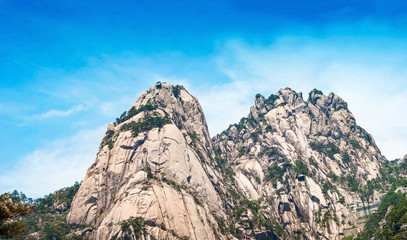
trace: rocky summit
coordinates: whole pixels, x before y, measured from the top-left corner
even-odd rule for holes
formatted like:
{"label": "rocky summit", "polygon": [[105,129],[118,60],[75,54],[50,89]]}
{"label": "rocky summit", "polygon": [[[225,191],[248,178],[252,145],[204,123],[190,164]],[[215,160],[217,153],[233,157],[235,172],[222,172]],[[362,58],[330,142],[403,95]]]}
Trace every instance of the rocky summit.
{"label": "rocky summit", "polygon": [[385,188],[381,169],[385,161],[372,136],[357,124],[345,101],[333,93],[326,95],[315,89],[309,93],[308,99],[304,100],[302,94],[286,88],[266,98],[258,94],[248,116],[214,137],[210,137],[204,114],[198,100],[183,87],[162,83],[157,84],[141,94],[134,105],[108,126],[95,161],[90,167],[73,201],[67,218],[68,224],[84,226],[81,233],[90,239],[283,239],[339,239],[358,232],[363,228],[363,217],[375,211]]}

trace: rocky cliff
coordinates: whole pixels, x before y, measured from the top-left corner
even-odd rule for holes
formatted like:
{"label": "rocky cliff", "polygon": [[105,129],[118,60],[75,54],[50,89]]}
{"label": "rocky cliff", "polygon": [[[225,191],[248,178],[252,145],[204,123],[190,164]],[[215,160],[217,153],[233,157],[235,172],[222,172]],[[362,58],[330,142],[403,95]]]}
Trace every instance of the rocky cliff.
{"label": "rocky cliff", "polygon": [[158,83],[140,96],[132,107],[114,122],[109,124],[95,161],[89,169],[83,183],[73,201],[67,220],[70,225],[88,225],[87,237],[93,239],[290,239],[298,238],[317,239],[340,239],[358,228],[358,207],[373,204],[379,197],[378,187],[381,177],[380,169],[383,163],[382,157],[371,135],[358,126],[346,103],[338,96],[332,93],[327,96],[314,89],[309,95],[308,100],[304,100],[301,94],[287,88],[267,98],[258,94],[249,115],[211,140],[204,115],[197,99],[180,86]]}
{"label": "rocky cliff", "polygon": [[[178,239],[183,237],[191,239],[215,239],[217,232],[213,230],[216,225],[214,214],[224,218],[222,202],[217,193],[218,177],[209,163],[211,154],[212,144],[202,110],[196,98],[189,94],[183,87],[166,84],[157,84],[148,91],[143,93],[129,111],[114,123],[109,124],[107,132],[103,140],[95,162],[89,169],[81,187],[73,202],[72,209],[68,217],[68,224],[88,224],[95,226],[89,237],[99,239],[120,238],[124,236],[135,236],[130,221],[142,216],[146,226],[145,234],[146,238],[167,239]],[[121,229],[122,223],[130,220],[129,229]]]}
{"label": "rocky cliff", "polygon": [[255,106],[251,107],[249,115],[237,124],[232,125],[225,131],[214,138],[215,150],[219,157],[228,160],[236,176],[233,185],[245,198],[256,201],[261,207],[261,214],[271,216],[279,222],[291,238],[299,234],[309,239],[321,238],[330,239],[339,239],[345,234],[351,233],[345,229],[354,229],[358,226],[357,204],[366,205],[377,200],[378,193],[373,190],[369,192],[365,191],[379,176],[379,170],[383,161],[380,152],[371,136],[364,130],[358,126],[346,103],[338,96],[332,93],[327,96],[316,90],[310,92],[308,100],[304,100],[301,94],[287,88],[267,98],[260,95],[256,95]]}

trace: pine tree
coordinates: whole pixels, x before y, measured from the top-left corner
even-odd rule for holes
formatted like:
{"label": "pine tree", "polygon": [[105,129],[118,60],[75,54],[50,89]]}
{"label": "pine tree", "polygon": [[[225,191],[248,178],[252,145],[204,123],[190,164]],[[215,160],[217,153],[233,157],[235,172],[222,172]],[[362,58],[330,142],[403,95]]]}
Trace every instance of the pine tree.
{"label": "pine tree", "polygon": [[19,235],[26,229],[24,225],[16,220],[20,217],[29,214],[36,205],[28,205],[21,201],[19,203],[13,202],[8,194],[4,194],[0,196],[0,238],[13,238]]}

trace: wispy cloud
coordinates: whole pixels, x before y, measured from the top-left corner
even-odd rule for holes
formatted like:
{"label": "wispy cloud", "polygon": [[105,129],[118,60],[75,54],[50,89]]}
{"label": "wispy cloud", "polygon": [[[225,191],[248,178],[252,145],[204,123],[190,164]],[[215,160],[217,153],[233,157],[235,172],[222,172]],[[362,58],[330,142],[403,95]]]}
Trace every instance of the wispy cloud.
{"label": "wispy cloud", "polygon": [[[405,84],[407,78],[406,63],[407,57],[400,55],[406,50],[400,47],[398,40],[388,39],[381,39],[380,45],[392,44],[396,47],[390,51],[386,49],[374,48],[374,44],[366,42],[367,47],[358,39],[356,43],[351,39],[346,38],[318,39],[295,37],[277,39],[273,44],[265,46],[251,45],[241,41],[229,41],[223,46],[222,50],[216,57],[220,71],[227,76],[230,81],[205,89],[194,89],[204,108],[212,135],[219,132],[227,127],[230,122],[237,122],[240,117],[247,115],[250,106],[254,104],[254,96],[257,92],[267,96],[281,88],[290,87],[296,91],[305,93],[303,98],[307,98],[307,93],[314,88],[322,89],[325,93],[334,92],[340,95],[347,101],[359,124],[370,132],[375,138],[384,155],[390,159],[401,157],[407,153],[405,146],[407,139],[407,112],[402,110],[407,106],[407,88]],[[335,43],[339,41],[345,41],[340,50]]]}
{"label": "wispy cloud", "polygon": [[25,156],[16,164],[14,169],[0,176],[0,192],[8,192],[16,189],[25,193],[31,197],[41,197],[60,188],[72,185],[75,181],[79,181],[83,180],[87,169],[95,159],[99,144],[105,130],[105,126],[89,130],[81,131],[68,138],[56,140],[39,149],[36,150]]}
{"label": "wispy cloud", "polygon": [[33,115],[33,118],[40,119],[45,119],[57,117],[67,117],[79,112],[80,112],[86,109],[83,105],[78,105],[66,110],[64,110],[52,109],[46,112],[38,114]]}
{"label": "wispy cloud", "polygon": [[[321,39],[308,37],[287,36],[276,39],[271,45],[252,44],[239,40],[230,40],[220,44],[217,51],[206,59],[197,59],[179,55],[174,63],[165,64],[168,55],[156,56],[152,59],[128,55],[123,58],[107,58],[95,65],[82,69],[73,75],[65,76],[65,81],[71,85],[59,85],[54,94],[69,98],[73,97],[91,102],[105,116],[118,115],[132,104],[139,94],[157,81],[165,81],[175,84],[182,84],[201,101],[207,119],[211,134],[216,134],[227,128],[229,124],[236,122],[242,117],[247,115],[257,92],[267,96],[286,86],[304,94],[304,99],[312,88],[322,89],[325,93],[334,92],[343,97],[349,104],[360,125],[372,133],[383,152],[388,158],[397,158],[407,153],[407,149],[402,147],[407,140],[406,132],[407,127],[405,111],[399,111],[406,106],[406,93],[405,80],[407,76],[406,65],[407,60],[406,55],[407,51],[398,39],[386,38],[355,38],[344,36],[340,36]],[[176,65],[189,66],[184,68],[177,68]],[[391,45],[391,50],[384,47]],[[108,94],[110,100],[104,97]]]}

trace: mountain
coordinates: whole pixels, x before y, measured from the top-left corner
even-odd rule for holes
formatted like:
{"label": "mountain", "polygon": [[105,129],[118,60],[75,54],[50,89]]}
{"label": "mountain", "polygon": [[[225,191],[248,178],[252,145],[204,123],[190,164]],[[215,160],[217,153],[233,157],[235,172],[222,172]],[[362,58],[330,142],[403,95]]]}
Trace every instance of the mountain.
{"label": "mountain", "polygon": [[382,157],[371,135],[358,126],[346,103],[338,96],[332,93],[327,96],[316,90],[311,91],[306,102],[301,94],[286,88],[267,98],[258,95],[248,117],[233,125],[215,138],[216,151],[221,158],[227,159],[236,175],[233,184],[245,198],[257,201],[263,208],[263,216],[273,216],[293,238],[295,234],[300,233],[308,238],[321,238],[334,239],[353,231],[346,231],[358,225],[358,215],[353,213],[352,205],[364,200],[360,205],[368,205],[370,201],[377,201],[378,195],[376,191],[363,191],[366,186],[375,185],[382,163]]}
{"label": "mountain", "polygon": [[95,161],[90,167],[82,184],[72,202],[72,206],[67,216],[69,226],[84,226],[80,233],[90,239],[341,239],[345,236],[358,233],[364,225],[364,218],[376,209],[383,193],[389,189],[389,172],[384,171],[387,166],[372,136],[357,124],[345,101],[333,93],[326,95],[315,89],[309,93],[308,99],[304,100],[302,94],[286,88],[266,98],[258,94],[248,116],[211,139],[203,112],[198,100],[183,87],[162,83],[157,84],[141,94],[134,105],[108,126]]}
{"label": "mountain", "polygon": [[131,228],[123,228],[123,221],[136,221],[135,217],[143,217],[148,235],[160,239],[175,239],[186,237],[193,239],[215,239],[219,234],[223,239],[225,235],[213,229],[217,228],[216,219],[227,219],[222,200],[218,192],[224,187],[220,182],[220,175],[215,169],[212,161],[213,149],[204,115],[198,101],[182,87],[174,87],[168,84],[157,84],[148,91],[143,93],[129,111],[114,123],[109,124],[107,132],[103,140],[95,162],[90,168],[72,204],[72,209],[68,216],[68,224],[91,224],[96,229],[90,232],[90,236],[99,239],[110,239],[136,235]]}

